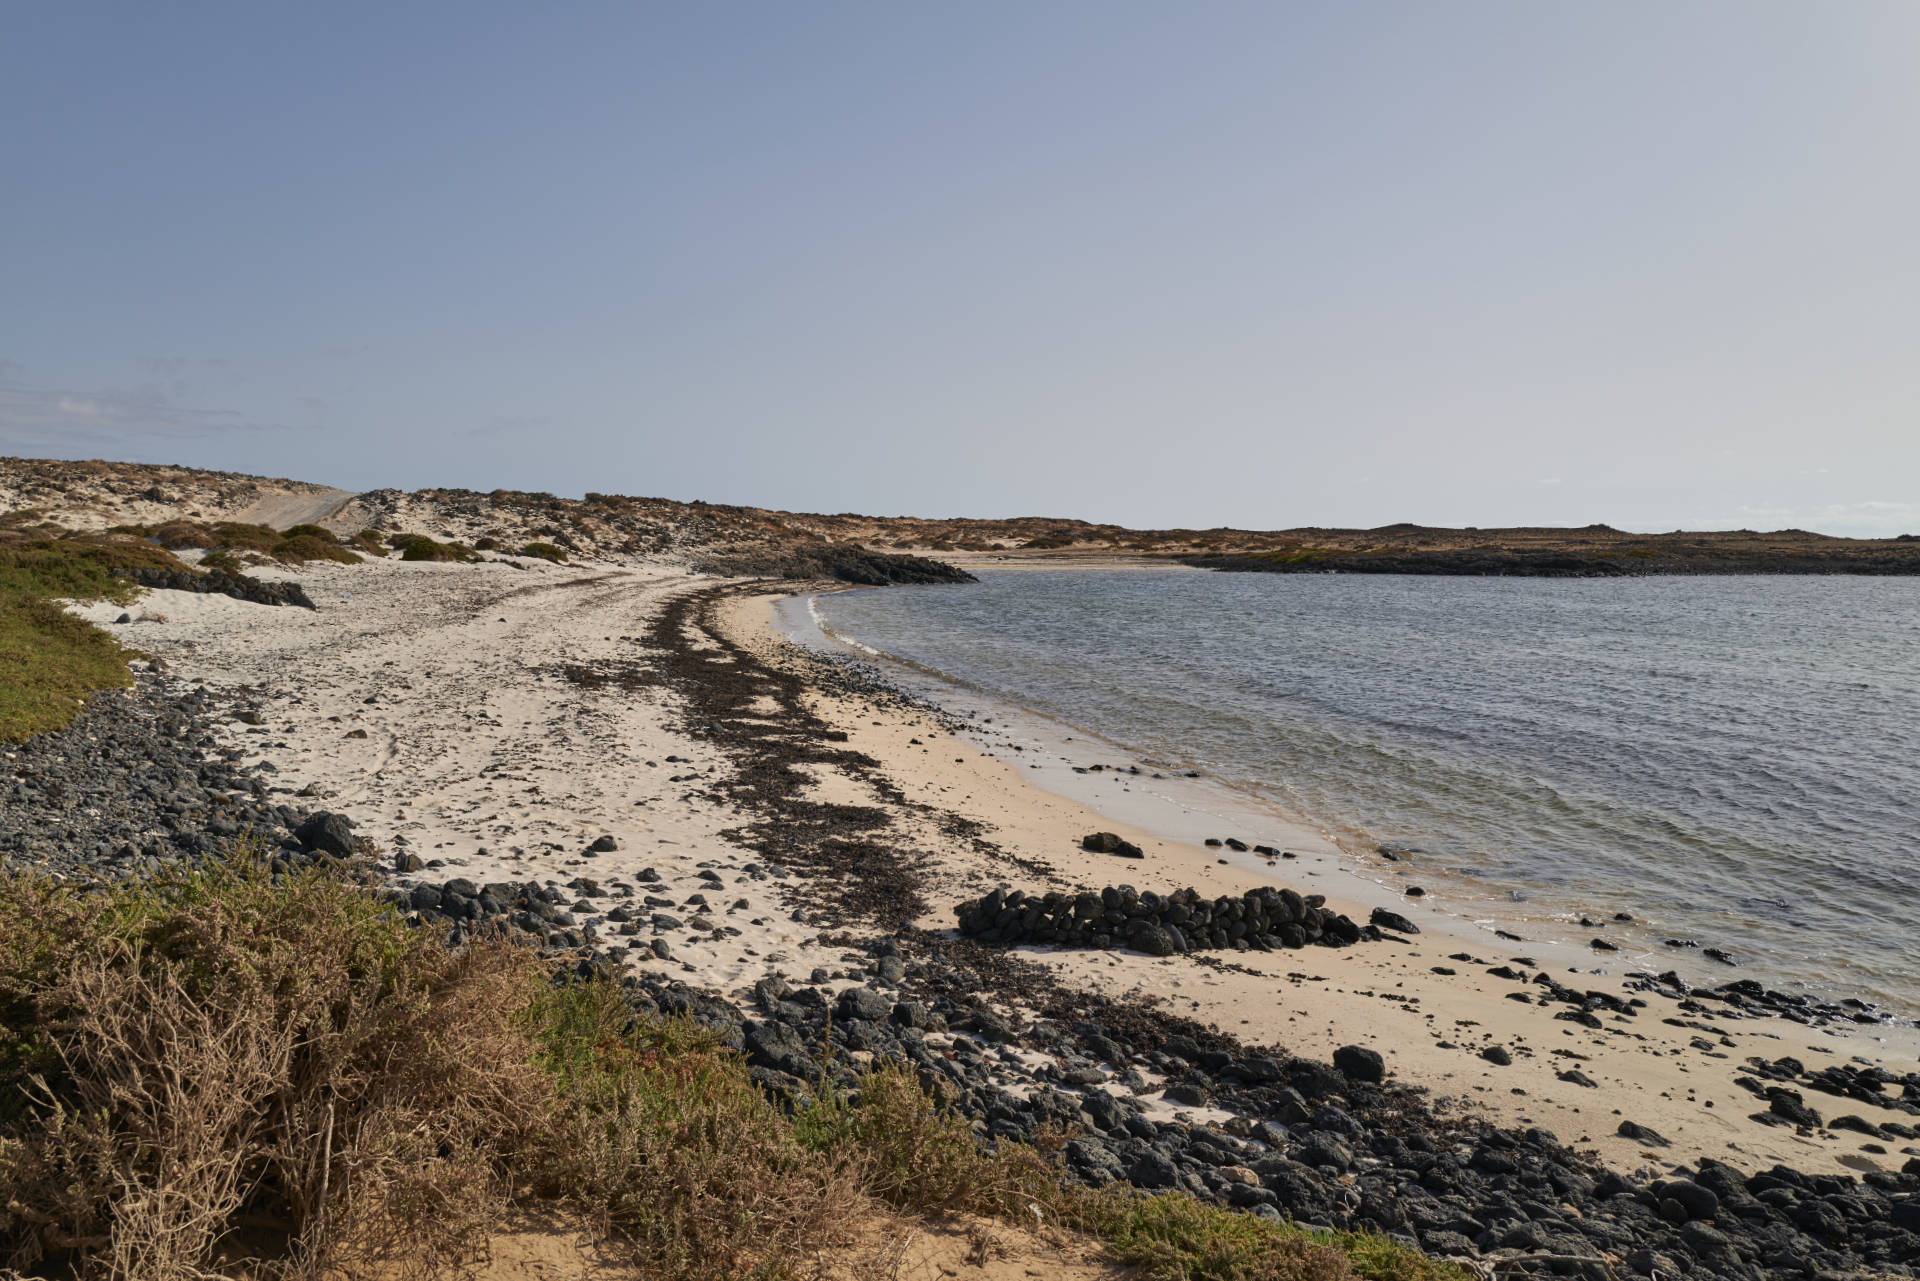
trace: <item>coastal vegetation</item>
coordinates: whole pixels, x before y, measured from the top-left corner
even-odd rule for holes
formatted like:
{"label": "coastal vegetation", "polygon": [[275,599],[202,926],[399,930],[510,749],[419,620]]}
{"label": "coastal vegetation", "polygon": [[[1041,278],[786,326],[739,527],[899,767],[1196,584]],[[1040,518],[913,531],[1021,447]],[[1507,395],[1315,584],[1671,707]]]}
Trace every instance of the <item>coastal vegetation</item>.
{"label": "coastal vegetation", "polygon": [[293,567],[317,560],[360,564],[362,557],[341,543],[332,532],[316,524],[299,524],[283,532],[264,525],[228,521],[209,523],[191,520],[178,520],[155,524],[117,525],[112,532],[141,538],[167,550],[200,549],[207,553],[202,563],[215,556],[221,566],[274,561]]}
{"label": "coastal vegetation", "polygon": [[875,1065],[849,1091],[818,1082],[812,1101],[786,1111],[757,1087],[742,1058],[698,1023],[639,1012],[623,985],[493,935],[452,950],[334,870],[273,876],[244,843],[230,858],[109,887],[77,887],[16,871],[0,881],[0,1141],[0,1267],[92,1277],[190,1278],[218,1266],[300,1276],[402,1263],[416,1275],[448,1275],[483,1254],[489,1234],[516,1210],[584,1226],[648,1277],[793,1277],[875,1216],[975,1215],[1099,1240],[1113,1259],[1169,1281],[1464,1281],[1465,1271],[1367,1233],[1315,1233],[1175,1195],[1087,1189],[1062,1181],[1051,1156],[1067,1135],[986,1148],[901,1065]]}
{"label": "coastal vegetation", "polygon": [[171,553],[134,540],[106,535],[76,535],[43,519],[38,511],[22,511],[0,516],[0,742],[17,742],[28,735],[68,724],[92,691],[130,684],[128,660],[139,655],[121,648],[107,633],[62,610],[55,600],[108,600],[129,604],[137,590],[124,575],[129,569],[186,569]]}
{"label": "coastal vegetation", "polygon": [[401,552],[401,560],[418,562],[468,563],[479,558],[473,549],[458,541],[441,543],[425,535],[408,533],[396,533],[388,537],[386,545]]}

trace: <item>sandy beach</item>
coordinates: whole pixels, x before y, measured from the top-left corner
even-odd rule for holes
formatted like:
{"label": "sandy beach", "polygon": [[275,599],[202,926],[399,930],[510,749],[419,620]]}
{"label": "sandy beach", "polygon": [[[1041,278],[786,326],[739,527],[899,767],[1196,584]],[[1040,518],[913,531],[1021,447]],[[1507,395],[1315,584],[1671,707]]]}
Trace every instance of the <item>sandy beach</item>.
{"label": "sandy beach", "polygon": [[[1541,1126],[1621,1170],[1714,1158],[1751,1170],[1780,1162],[1807,1171],[1897,1169],[1905,1157],[1852,1133],[1755,1123],[1766,1102],[1734,1083],[1749,1056],[1883,1065],[1900,1074],[1914,1070],[1913,1030],[1883,1027],[1812,1029],[1780,1018],[1715,1018],[1627,987],[1636,959],[1505,942],[1486,928],[1402,898],[1364,878],[1325,832],[1240,809],[1207,782],[1073,771],[1109,754],[1004,720],[955,734],[924,710],[813,678],[820,665],[775,630],[770,590],[734,591],[689,628],[691,651],[732,646],[770,669],[800,674],[806,705],[872,767],[811,766],[810,800],[878,810],[888,845],[911,852],[921,930],[951,931],[954,905],[1000,884],[1039,891],[1116,885],[1222,894],[1276,882],[1318,894],[1359,922],[1382,904],[1413,919],[1422,932],[1407,943],[1157,958],[1122,950],[1019,949],[1072,988],[1154,1003],[1246,1042],[1318,1059],[1349,1043],[1378,1049],[1392,1078],[1508,1127]],[[266,709],[260,724],[229,723],[223,738],[243,763],[271,762],[276,784],[350,813],[387,862],[410,853],[420,869],[399,879],[637,883],[681,900],[726,878],[700,930],[673,936],[669,961],[634,941],[631,962],[734,997],[768,974],[840,973],[842,946],[821,935],[858,925],[824,916],[804,880],[739,844],[743,813],[715,789],[733,766],[689,724],[647,638],[669,605],[723,584],[673,568],[564,567],[537,561],[460,566],[376,561],[360,567],[308,565],[299,575],[319,609],[276,609],[221,597],[154,591],[114,631],[162,659],[172,676]],[[1565,1007],[1513,998],[1539,989],[1494,968],[1650,1002],[1635,1018],[1603,1017],[1598,1028],[1554,1018]],[[1145,849],[1139,863],[1081,850],[1080,836],[1112,830]],[[1298,853],[1283,864],[1201,844],[1229,835]],[[1657,1130],[1672,1146],[1653,1149],[1617,1133],[1623,1119]],[[118,606],[81,611],[112,626]],[[1492,1045],[1509,1052],[1506,1067],[1480,1057]]]}

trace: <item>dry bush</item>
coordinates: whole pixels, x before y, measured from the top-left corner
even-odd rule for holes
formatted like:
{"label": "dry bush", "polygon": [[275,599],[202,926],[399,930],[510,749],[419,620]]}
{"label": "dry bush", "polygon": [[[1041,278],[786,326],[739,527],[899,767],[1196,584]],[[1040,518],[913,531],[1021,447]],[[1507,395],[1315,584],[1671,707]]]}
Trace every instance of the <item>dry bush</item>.
{"label": "dry bush", "polygon": [[244,1227],[280,1240],[275,1270],[298,1277],[350,1260],[390,1255],[430,1274],[481,1248],[494,1211],[505,1201],[507,1163],[547,1145],[552,1082],[533,1062],[527,1031],[516,1015],[540,983],[541,966],[527,951],[494,941],[455,953],[406,928],[363,895],[318,875],[276,886],[257,873],[226,869],[175,876],[145,892],[83,896],[28,878],[8,878],[0,908],[22,924],[0,954],[0,1005],[8,1024],[0,1055],[20,1104],[0,1136],[0,1261],[18,1268],[64,1262],[82,1276],[170,1279],[206,1276],[224,1240]]}
{"label": "dry bush", "polygon": [[89,894],[29,876],[0,876],[0,1094],[0,1267],[70,1270],[74,1276],[169,1281],[208,1277],[241,1238],[266,1249],[255,1270],[294,1278],[336,1273],[442,1277],[483,1253],[489,1234],[512,1207],[542,1204],[599,1228],[615,1251],[660,1278],[781,1277],[844,1236],[847,1216],[865,1203],[852,1161],[799,1144],[790,1121],[754,1086],[740,1058],[691,1024],[638,1020],[618,984],[559,982],[553,962],[497,939],[449,950],[355,889],[316,873],[276,883],[250,865],[237,864]]}
{"label": "dry bush", "polygon": [[1457,1281],[1465,1275],[1378,1237],[1308,1238],[1297,1229],[1188,1199],[1064,1188],[1050,1158],[1061,1137],[984,1151],[961,1118],[935,1104],[905,1065],[883,1065],[789,1117],[758,1089],[740,1056],[693,1022],[637,1017],[626,990],[605,977],[582,983],[551,961],[496,937],[449,949],[357,889],[318,872],[275,882],[243,854],[224,867],[164,873],[148,885],[76,889],[27,874],[0,875],[0,1266],[75,1277],[187,1281],[227,1274],[244,1244],[255,1276],[443,1276],[463,1270],[514,1210],[544,1211],[587,1226],[644,1275],[672,1281],[794,1277],[853,1241],[877,1201],[910,1215],[965,1212],[1088,1232],[1155,1277],[1184,1281]]}
{"label": "dry bush", "polygon": [[784,1276],[818,1250],[845,1242],[849,1217],[866,1203],[853,1171],[839,1154],[814,1150],[796,1141],[792,1124],[752,1082],[740,1057],[723,1047],[714,1035],[688,1022],[637,1023],[617,986],[600,981],[556,990],[537,1004],[531,1016],[544,1033],[543,1064],[557,1077],[565,1102],[566,1131],[559,1158],[543,1172],[544,1193],[567,1198],[649,1275],[694,1281],[723,1278]]}

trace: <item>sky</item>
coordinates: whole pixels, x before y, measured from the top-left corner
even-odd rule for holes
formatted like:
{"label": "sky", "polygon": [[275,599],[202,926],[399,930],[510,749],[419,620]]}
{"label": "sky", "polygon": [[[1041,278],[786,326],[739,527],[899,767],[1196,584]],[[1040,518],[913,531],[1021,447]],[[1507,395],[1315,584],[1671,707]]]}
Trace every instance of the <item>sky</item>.
{"label": "sky", "polygon": [[1068,516],[1146,527],[1587,524],[1637,529],[1798,527],[1862,536],[1920,531],[1920,10],[1912,0],[1488,0],[871,4],[63,3],[0,8],[0,453],[173,462],[367,488],[445,486],[615,493],[881,515]]}

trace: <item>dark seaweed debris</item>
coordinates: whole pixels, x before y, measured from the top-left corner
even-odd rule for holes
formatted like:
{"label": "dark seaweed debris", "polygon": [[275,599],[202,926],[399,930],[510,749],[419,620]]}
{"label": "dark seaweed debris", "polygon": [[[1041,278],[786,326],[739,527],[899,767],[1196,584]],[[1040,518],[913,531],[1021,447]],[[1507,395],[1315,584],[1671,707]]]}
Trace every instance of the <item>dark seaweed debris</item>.
{"label": "dark seaweed debris", "polygon": [[813,767],[833,768],[869,784],[880,797],[897,804],[908,803],[871,757],[844,746],[846,733],[833,730],[805,705],[806,681],[799,673],[771,669],[728,638],[715,622],[713,609],[733,591],[720,589],[681,596],[663,609],[650,634],[662,677],[682,698],[684,731],[714,743],[732,759],[733,773],[708,789],[714,800],[739,807],[749,820],[722,835],[737,844],[802,873],[808,880],[790,893],[830,924],[857,921],[891,929],[905,926],[927,908],[922,892],[925,855],[881,842],[893,819],[885,809],[808,800]]}

